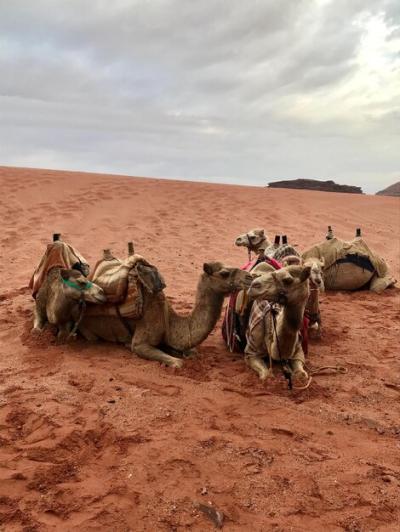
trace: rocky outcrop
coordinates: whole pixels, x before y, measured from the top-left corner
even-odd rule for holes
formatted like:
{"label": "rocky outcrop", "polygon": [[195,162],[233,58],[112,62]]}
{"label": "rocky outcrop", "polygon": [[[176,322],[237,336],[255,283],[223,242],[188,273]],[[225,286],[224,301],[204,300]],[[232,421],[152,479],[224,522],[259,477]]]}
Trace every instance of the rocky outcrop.
{"label": "rocky outcrop", "polygon": [[400,196],[400,181],[399,181],[395,183],[382,190],[377,192],[376,195],[391,196]]}
{"label": "rocky outcrop", "polygon": [[294,180],[288,180],[272,182],[268,184],[268,187],[275,188],[280,188],[301,189],[322,191],[329,192],[338,192],[358,194],[363,194],[361,187],[347,185],[343,185],[337,184],[331,180],[323,181],[311,179],[296,179]]}

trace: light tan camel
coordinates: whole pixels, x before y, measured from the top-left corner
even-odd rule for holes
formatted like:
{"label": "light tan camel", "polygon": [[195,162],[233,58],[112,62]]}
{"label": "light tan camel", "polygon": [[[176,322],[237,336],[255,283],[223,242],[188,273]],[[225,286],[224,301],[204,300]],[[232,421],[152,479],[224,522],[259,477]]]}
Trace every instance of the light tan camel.
{"label": "light tan camel", "polygon": [[[269,356],[272,367],[272,361],[286,361],[294,379],[307,380],[308,376],[304,368],[305,360],[299,333],[302,326],[304,311],[309,295],[309,285],[308,281],[311,271],[310,266],[289,266],[273,272],[264,274],[254,279],[250,287],[248,294],[251,299],[255,299],[250,317],[245,354],[246,363],[258,374],[261,380],[265,379],[272,373],[262,358]],[[278,303],[278,305],[271,305],[271,303]]]}
{"label": "light tan camel", "polygon": [[68,338],[73,326],[79,319],[84,302],[96,304],[101,304],[106,302],[106,298],[102,289],[95,284],[90,282],[80,271],[73,269],[52,268],[47,275],[36,296],[34,314],[34,325],[33,330],[39,332],[43,329],[44,326],[47,322],[58,327],[58,339],[63,342]]}
{"label": "light tan camel", "polygon": [[90,316],[90,308],[84,317],[78,329],[87,340],[95,340],[99,338],[111,341],[125,343],[131,341],[131,348],[138,356],[151,360],[156,360],[172,367],[182,367],[183,361],[179,358],[166,353],[169,351],[176,355],[184,354],[205,340],[212,330],[220,316],[225,296],[240,289],[249,287],[253,277],[248,272],[235,268],[229,268],[218,262],[204,263],[203,272],[198,282],[195,304],[191,313],[186,316],[178,315],[166,298],[163,292],[152,294],[144,291],[144,307],[143,318],[136,320],[122,319],[106,316]]}
{"label": "light tan camel", "polygon": [[391,276],[387,265],[384,259],[380,257],[377,253],[371,250],[357,231],[357,236],[351,241],[344,241],[333,236],[332,229],[326,240],[305,251],[302,255],[303,259],[313,258],[324,259],[324,269],[323,273],[326,290],[357,290],[367,287],[372,291],[380,293],[387,288],[396,284],[396,280]]}
{"label": "light tan camel", "polygon": [[239,247],[247,247],[249,254],[253,252],[257,255],[263,254],[266,249],[272,245],[265,233],[264,229],[252,229],[246,233],[242,234],[237,237],[235,241],[235,245]]}
{"label": "light tan camel", "polygon": [[310,294],[306,306],[306,315],[309,320],[308,330],[317,338],[321,338],[321,319],[319,299],[319,294],[325,291],[323,276],[324,259],[320,260],[315,258],[311,258],[304,261],[304,266],[308,266],[311,268],[309,282]]}

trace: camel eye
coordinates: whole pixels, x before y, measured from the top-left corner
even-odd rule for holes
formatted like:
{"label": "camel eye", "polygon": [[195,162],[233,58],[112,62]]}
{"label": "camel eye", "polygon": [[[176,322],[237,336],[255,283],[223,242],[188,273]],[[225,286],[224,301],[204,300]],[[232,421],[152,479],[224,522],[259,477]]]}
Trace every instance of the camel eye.
{"label": "camel eye", "polygon": [[221,273],[220,271],[220,276],[225,279],[229,277],[230,273],[227,271],[222,271]]}
{"label": "camel eye", "polygon": [[261,287],[261,283],[257,282],[259,283],[253,283],[252,286],[253,288],[258,289]]}

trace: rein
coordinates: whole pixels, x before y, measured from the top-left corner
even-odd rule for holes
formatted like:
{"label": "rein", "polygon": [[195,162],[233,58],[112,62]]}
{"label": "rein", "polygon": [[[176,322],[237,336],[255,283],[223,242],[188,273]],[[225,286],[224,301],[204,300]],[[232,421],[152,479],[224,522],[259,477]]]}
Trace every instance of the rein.
{"label": "rein", "polygon": [[68,336],[68,339],[73,336],[75,336],[81,322],[83,318],[84,313],[86,309],[86,303],[83,297],[83,292],[80,299],[79,298],[79,303],[78,303],[80,310],[79,316],[72,329]]}
{"label": "rein", "polygon": [[246,233],[246,235],[248,242],[247,248],[248,250],[248,257],[249,263],[251,260],[251,254],[252,246],[250,238],[248,233]]}
{"label": "rein", "polygon": [[84,292],[92,287],[94,284],[89,281],[83,286],[79,286],[79,285],[67,279],[61,278],[62,282],[66,285],[70,287],[79,291],[80,292],[80,296],[78,304],[79,308],[79,315],[71,331],[68,336],[68,338],[75,336],[81,322],[83,318],[84,313],[86,309],[86,303],[84,299]]}

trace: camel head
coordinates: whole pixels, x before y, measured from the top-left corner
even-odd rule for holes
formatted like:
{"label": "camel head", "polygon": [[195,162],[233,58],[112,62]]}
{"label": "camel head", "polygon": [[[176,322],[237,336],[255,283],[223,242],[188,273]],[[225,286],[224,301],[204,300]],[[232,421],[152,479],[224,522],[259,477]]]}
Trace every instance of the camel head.
{"label": "camel head", "polygon": [[251,274],[238,268],[225,267],[221,262],[210,262],[208,263],[204,263],[203,268],[204,271],[202,279],[208,282],[213,291],[223,294],[228,294],[243,289],[248,289],[253,279]]}
{"label": "camel head", "polygon": [[64,294],[67,298],[77,300],[82,299],[90,303],[101,304],[106,302],[106,297],[102,289],[97,285],[89,281],[80,271],[73,269],[62,269],[60,272],[61,283]]}
{"label": "camel head", "polygon": [[322,292],[325,290],[323,277],[324,259],[310,258],[305,261],[304,264],[306,266],[310,266],[311,268],[310,278],[310,282],[313,287],[318,289]]}
{"label": "camel head", "polygon": [[290,305],[299,303],[307,299],[309,294],[309,283],[307,282],[310,276],[311,270],[311,266],[296,266],[289,266],[273,272],[264,274],[254,279],[248,292],[250,299],[266,299],[272,302],[279,303],[283,305]]}
{"label": "camel head", "polygon": [[252,251],[257,252],[262,244],[263,250],[270,245],[268,238],[265,234],[264,229],[253,229],[245,233],[238,236],[235,241],[235,245],[241,247],[245,247]]}

